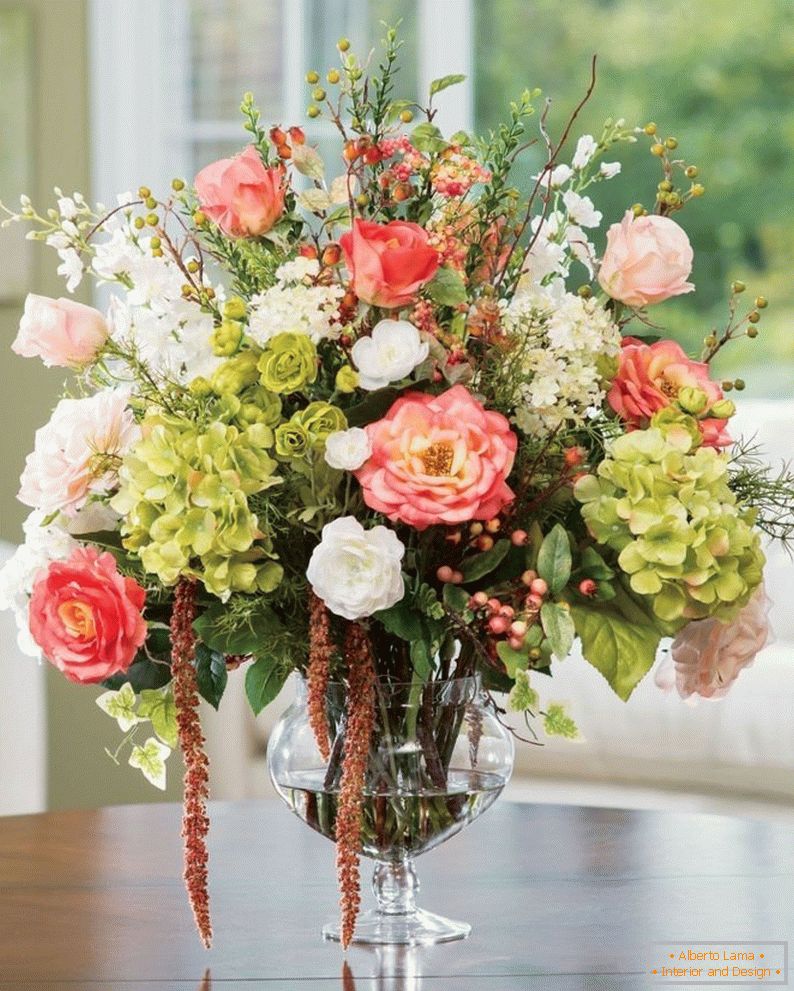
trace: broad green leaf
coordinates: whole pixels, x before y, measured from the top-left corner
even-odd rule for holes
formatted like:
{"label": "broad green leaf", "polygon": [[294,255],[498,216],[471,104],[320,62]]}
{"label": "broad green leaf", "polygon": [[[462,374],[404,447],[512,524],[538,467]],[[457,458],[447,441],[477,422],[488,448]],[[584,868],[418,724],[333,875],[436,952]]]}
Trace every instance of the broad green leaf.
{"label": "broad green leaf", "polygon": [[659,630],[650,624],[629,622],[612,606],[599,608],[584,606],[573,606],[571,611],[577,633],[581,640],[583,655],[603,676],[621,699],[628,700],[635,687],[653,665],[661,634]]}
{"label": "broad green leaf", "polygon": [[440,267],[433,279],[424,287],[428,294],[433,301],[443,306],[455,306],[465,302],[467,298],[466,286],[458,273],[451,268]]}
{"label": "broad green leaf", "polygon": [[423,639],[418,639],[411,642],[410,653],[411,661],[416,674],[424,681],[429,677],[432,669],[432,664],[427,642]]}
{"label": "broad green leaf", "polygon": [[554,655],[559,660],[564,660],[571,651],[576,632],[570,609],[560,603],[546,602],[541,608],[541,623]]}
{"label": "broad green leaf", "polygon": [[246,673],[245,684],[246,695],[253,711],[256,716],[278,695],[284,683],[287,673],[278,659],[267,655],[262,655],[248,669]]}
{"label": "broad green leaf", "polygon": [[143,746],[134,745],[129,760],[129,765],[140,770],[148,781],[160,790],[165,790],[166,784],[166,769],[165,762],[172,750],[151,736]]}
{"label": "broad green leaf", "polygon": [[364,400],[345,411],[345,415],[349,426],[363,426],[383,417],[393,403],[399,396],[402,390],[391,387],[372,391]]}
{"label": "broad green leaf", "polygon": [[329,208],[332,204],[331,198],[325,190],[312,187],[301,192],[298,196],[298,201],[301,206],[308,211],[314,213],[321,213]]}
{"label": "broad green leaf", "polygon": [[492,548],[479,554],[465,562],[463,566],[464,581],[467,583],[475,581],[495,570],[504,559],[512,546],[509,539],[501,539],[496,542]]}
{"label": "broad green leaf", "polygon": [[528,654],[526,650],[519,651],[514,649],[505,641],[499,641],[497,645],[497,653],[500,659],[505,666],[508,677],[514,680],[519,670],[526,670],[528,663]]}
{"label": "broad green leaf", "polygon": [[125,683],[131,684],[133,691],[137,693],[145,689],[157,688],[169,683],[171,679],[171,670],[169,661],[147,657],[143,652],[139,652],[135,660],[127,671],[106,679],[102,683],[103,687],[118,691]]}
{"label": "broad green leaf", "polygon": [[116,720],[121,730],[126,733],[141,720],[135,711],[136,701],[136,695],[130,683],[126,682],[116,691],[108,691],[99,696],[96,700],[96,704],[107,714]]}
{"label": "broad green leaf", "polygon": [[424,632],[421,615],[414,609],[412,604],[403,600],[390,608],[373,613],[373,618],[381,622],[387,631],[407,641],[418,641],[424,636]]}
{"label": "broad green leaf", "polygon": [[443,600],[446,606],[453,611],[459,614],[463,613],[467,608],[470,597],[469,593],[459,586],[451,583],[448,583],[443,586],[442,594]]}
{"label": "broad green leaf", "polygon": [[572,559],[568,535],[565,529],[561,524],[557,523],[543,541],[538,554],[537,568],[539,576],[546,581],[552,594],[558,594],[566,585],[570,577],[572,565]]}
{"label": "broad green leaf", "polygon": [[200,640],[210,648],[224,654],[256,654],[261,652],[271,638],[281,632],[282,626],[280,621],[273,611],[267,607],[263,607],[244,625],[232,629],[228,629],[226,605],[219,603],[212,606],[194,622],[194,629]]}
{"label": "broad green leaf", "polygon": [[202,697],[217,710],[228,680],[228,673],[224,655],[208,647],[203,643],[198,643],[196,647],[196,656],[195,660],[197,683],[198,690]]}
{"label": "broad green leaf", "polygon": [[411,134],[411,143],[420,151],[431,154],[442,152],[447,147],[447,143],[444,139],[438,127],[429,122],[424,122],[417,125],[413,130]]}
{"label": "broad green leaf", "polygon": [[454,85],[464,82],[466,78],[465,74],[450,74],[434,79],[430,85],[430,97]]}
{"label": "broad green leaf", "polygon": [[141,699],[138,709],[138,715],[144,719],[149,719],[156,734],[162,741],[170,747],[176,746],[178,735],[176,716],[176,708],[171,687],[170,685],[160,689],[141,691]]}
{"label": "broad green leaf", "polygon": [[607,581],[614,577],[615,571],[608,566],[601,555],[592,547],[588,547],[582,552],[580,566],[582,571],[586,576],[598,581]]}

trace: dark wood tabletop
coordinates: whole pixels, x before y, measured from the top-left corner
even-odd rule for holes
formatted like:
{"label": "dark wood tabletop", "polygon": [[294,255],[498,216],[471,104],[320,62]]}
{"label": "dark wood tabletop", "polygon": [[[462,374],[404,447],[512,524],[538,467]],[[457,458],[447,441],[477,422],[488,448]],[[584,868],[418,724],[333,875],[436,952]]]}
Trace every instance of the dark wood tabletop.
{"label": "dark wood tabletop", "polygon": [[213,804],[211,838],[211,893],[215,934],[213,949],[205,952],[196,937],[181,883],[180,809],[172,805],[135,806],[0,819],[0,990],[87,991],[327,991],[399,991],[519,991],[525,989],[616,991],[659,986],[650,975],[659,951],[656,940],[788,940],[794,933],[794,831],[782,825],[721,817],[500,803],[460,835],[418,861],[421,906],[471,922],[474,931],[466,941],[413,950],[351,948],[346,960],[338,944],[322,942],[319,928],[337,911],[332,846],[275,802]]}

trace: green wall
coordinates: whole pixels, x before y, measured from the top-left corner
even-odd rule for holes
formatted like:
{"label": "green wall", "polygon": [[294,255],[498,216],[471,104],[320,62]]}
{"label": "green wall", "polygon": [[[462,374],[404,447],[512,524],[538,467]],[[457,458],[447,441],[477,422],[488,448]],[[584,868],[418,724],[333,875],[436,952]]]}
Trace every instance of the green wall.
{"label": "green wall", "polygon": [[[16,0],[14,6],[23,6],[31,12],[33,41],[33,155],[27,192],[38,206],[49,204],[53,186],[90,193],[90,151],[88,105],[88,63],[85,0]],[[165,796],[147,784],[138,771],[125,766],[116,768],[104,752],[105,745],[114,750],[121,735],[115,724],[95,706],[96,690],[72,685],[51,668],[47,678],[49,750],[49,804],[53,808],[94,806],[137,801],[173,800],[179,790],[180,768],[175,757],[169,762],[170,786]],[[37,427],[47,420],[63,381],[63,372],[45,369],[37,359],[21,359],[9,351],[22,309],[22,300],[0,304],[0,386],[4,429],[0,433],[0,538],[18,543],[27,509],[15,501],[18,478]],[[30,290],[44,295],[65,296],[63,281],[56,275],[57,259],[53,250],[34,244]],[[0,265],[5,251],[11,250],[5,230],[0,232]],[[90,303],[90,286],[84,286],[76,297]]]}

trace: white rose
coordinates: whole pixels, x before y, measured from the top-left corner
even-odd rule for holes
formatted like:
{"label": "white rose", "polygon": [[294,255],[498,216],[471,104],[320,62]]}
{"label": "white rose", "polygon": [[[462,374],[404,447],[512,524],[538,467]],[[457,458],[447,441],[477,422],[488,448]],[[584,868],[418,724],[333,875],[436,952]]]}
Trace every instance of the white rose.
{"label": "white rose", "polygon": [[333,468],[350,471],[354,471],[363,465],[368,459],[372,452],[371,444],[366,430],[358,427],[354,427],[349,429],[332,433],[327,437],[324,455],[327,464]]}
{"label": "white rose", "polygon": [[407,321],[384,319],[375,326],[370,337],[359,338],[352,347],[352,358],[359,372],[361,387],[370,391],[378,389],[405,378],[428,357],[429,344],[422,341],[416,327]]}
{"label": "white rose", "polygon": [[356,620],[390,607],[403,598],[405,589],[400,565],[406,548],[393,531],[381,525],[366,531],[353,516],[339,518],[324,526],[320,542],[314,549],[307,570],[307,577],[316,595],[323,600],[330,611],[349,620]]}

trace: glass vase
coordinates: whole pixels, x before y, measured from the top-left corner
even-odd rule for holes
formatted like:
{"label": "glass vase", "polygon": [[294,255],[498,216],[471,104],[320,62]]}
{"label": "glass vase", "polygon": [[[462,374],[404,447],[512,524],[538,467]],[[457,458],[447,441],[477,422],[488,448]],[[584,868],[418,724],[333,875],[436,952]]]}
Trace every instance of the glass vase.
{"label": "glass vase", "polygon": [[[511,775],[514,756],[513,738],[498,720],[481,688],[478,676],[439,681],[399,683],[382,680],[376,683],[375,722],[365,779],[361,853],[375,862],[372,885],[378,907],[359,916],[353,942],[376,944],[429,944],[467,937],[470,926],[418,908],[415,901],[419,886],[414,864],[415,858],[449,839],[487,810],[497,798]],[[329,760],[322,757],[309,720],[306,682],[297,675],[297,698],[282,716],[268,742],[268,769],[275,788],[291,810],[316,831],[333,840],[345,741],[346,686],[329,683],[324,701],[330,751]],[[326,939],[339,939],[339,927],[333,922],[322,929]]]}

